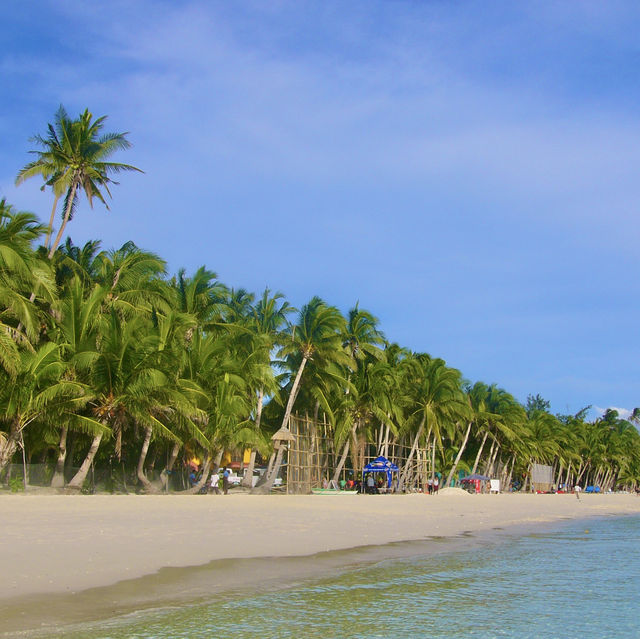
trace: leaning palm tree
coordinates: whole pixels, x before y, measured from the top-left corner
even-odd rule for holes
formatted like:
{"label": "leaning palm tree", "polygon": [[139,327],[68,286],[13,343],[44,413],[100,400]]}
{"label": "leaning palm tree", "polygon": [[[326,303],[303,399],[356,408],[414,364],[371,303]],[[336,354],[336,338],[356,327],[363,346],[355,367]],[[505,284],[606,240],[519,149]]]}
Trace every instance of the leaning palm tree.
{"label": "leaning palm tree", "polygon": [[[280,350],[281,355],[299,354],[300,362],[292,382],[282,421],[281,430],[286,438],[289,434],[288,425],[290,416],[298,394],[306,365],[313,358],[317,364],[334,362],[346,366],[352,365],[352,358],[342,349],[342,338],[345,328],[345,319],[336,307],[327,305],[320,297],[314,297],[300,310],[297,323],[292,329],[291,337]],[[263,485],[259,487],[259,492],[269,492],[280,470],[284,449],[280,446],[277,452],[274,464]]]}
{"label": "leaning palm tree", "polygon": [[46,137],[36,136],[32,139],[43,149],[35,152],[37,159],[26,165],[19,173],[15,183],[19,184],[32,177],[39,176],[45,180],[45,187],[50,185],[54,194],[54,203],[48,235],[47,242],[52,231],[52,225],[58,199],[64,195],[64,205],[62,217],[62,223],[49,252],[51,258],[62,238],[66,225],[72,218],[78,202],[80,190],[84,192],[90,206],[93,207],[93,198],[97,198],[109,209],[102,191],[111,197],[109,183],[118,184],[109,176],[126,171],[143,171],[131,165],[108,161],[114,152],[130,148],[131,144],[126,137],[128,133],[102,133],[107,115],[93,120],[93,115],[87,109],[75,120],[70,119],[64,107],[60,106],[55,116],[55,124],[48,124],[48,133]]}

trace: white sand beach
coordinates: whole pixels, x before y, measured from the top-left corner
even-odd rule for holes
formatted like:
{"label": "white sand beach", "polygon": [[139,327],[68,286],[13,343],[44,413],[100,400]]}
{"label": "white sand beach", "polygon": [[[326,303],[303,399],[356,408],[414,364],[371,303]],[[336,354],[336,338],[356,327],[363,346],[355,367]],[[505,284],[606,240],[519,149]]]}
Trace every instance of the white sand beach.
{"label": "white sand beach", "polygon": [[200,566],[216,559],[303,556],[325,551],[473,533],[521,525],[530,526],[563,519],[640,513],[640,499],[634,495],[583,495],[579,501],[574,495],[470,495],[455,490],[435,496],[422,495],[376,496],[254,496],[243,494],[223,496],[102,496],[7,495],[0,497],[0,563],[3,575],[0,585],[0,599],[48,593],[71,593],[153,573],[164,567]]}

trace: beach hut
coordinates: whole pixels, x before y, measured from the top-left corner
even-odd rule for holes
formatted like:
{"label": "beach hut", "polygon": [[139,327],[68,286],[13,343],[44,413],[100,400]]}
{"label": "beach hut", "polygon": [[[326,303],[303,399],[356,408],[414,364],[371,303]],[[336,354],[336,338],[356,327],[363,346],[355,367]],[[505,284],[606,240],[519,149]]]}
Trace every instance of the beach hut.
{"label": "beach hut", "polygon": [[398,471],[398,466],[383,456],[380,456],[365,466],[363,470],[363,483],[366,475],[370,473],[386,473],[387,481],[387,488],[390,488],[392,484],[392,473]]}

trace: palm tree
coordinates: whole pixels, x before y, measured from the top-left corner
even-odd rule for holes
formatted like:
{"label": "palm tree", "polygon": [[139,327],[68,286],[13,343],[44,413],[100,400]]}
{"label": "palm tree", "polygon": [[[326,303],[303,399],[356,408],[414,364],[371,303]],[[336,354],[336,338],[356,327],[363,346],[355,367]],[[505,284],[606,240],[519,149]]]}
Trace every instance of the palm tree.
{"label": "palm tree", "polygon": [[28,213],[15,211],[3,198],[0,202],[0,367],[11,374],[15,374],[19,365],[18,358],[18,344],[29,349],[31,343],[38,340],[42,316],[34,303],[35,295],[29,300],[29,292],[35,290],[38,296],[48,303],[52,302],[55,297],[55,287],[48,264],[42,262],[32,248],[32,244],[41,234],[43,229],[34,216]]}
{"label": "palm tree", "polygon": [[444,360],[423,354],[417,357],[421,371],[412,391],[413,398],[413,417],[418,420],[418,425],[410,452],[401,475],[399,483],[402,489],[408,476],[413,456],[424,433],[426,426],[428,430],[426,437],[427,443],[433,437],[434,455],[436,445],[442,448],[442,433],[446,427],[468,417],[469,411],[461,386],[461,376],[458,370],[447,367]]}
{"label": "palm tree", "polygon": [[[344,333],[345,319],[337,308],[328,305],[318,297],[314,297],[300,310],[297,323],[292,329],[291,340],[286,342],[280,351],[281,355],[299,353],[300,362],[291,386],[281,425],[284,437],[289,435],[288,424],[291,413],[300,388],[302,377],[306,364],[313,358],[317,364],[332,362],[348,366],[352,363],[352,358],[342,349],[342,337]],[[265,483],[260,487],[260,492],[269,492],[280,470],[284,449],[279,446],[274,463]]]}
{"label": "palm tree", "polygon": [[60,356],[60,345],[49,342],[42,345],[32,352],[27,350],[21,352],[20,366],[15,379],[12,383],[4,384],[0,390],[0,422],[4,422],[8,427],[8,436],[0,450],[0,474],[10,461],[23,437],[23,431],[32,424],[40,422],[50,422],[56,419],[67,419],[85,405],[91,397],[86,386],[65,378],[66,367]]}
{"label": "palm tree", "polygon": [[52,257],[63,235],[66,225],[72,218],[77,204],[80,191],[84,191],[90,206],[93,207],[93,198],[97,198],[108,208],[102,189],[110,197],[109,183],[118,184],[109,176],[126,171],[143,172],[134,166],[108,161],[109,157],[116,151],[130,148],[131,144],[126,137],[128,133],[101,133],[107,116],[103,116],[93,120],[93,116],[87,109],[75,120],[70,119],[63,106],[59,106],[53,125],[49,124],[47,138],[37,135],[33,139],[43,150],[33,152],[38,156],[36,160],[28,164],[19,172],[15,183],[19,184],[34,176],[41,176],[45,181],[45,187],[50,186],[54,193],[54,202],[47,240],[52,230],[53,219],[58,199],[64,194],[65,198],[62,223],[49,252],[49,258]]}
{"label": "palm tree", "polygon": [[146,329],[145,319],[138,317],[124,323],[113,309],[109,315],[98,345],[98,353],[91,367],[91,384],[95,397],[92,401],[92,413],[106,429],[95,434],[89,450],[81,467],[66,488],[77,490],[81,488],[105,433],[115,435],[115,454],[120,459],[126,431],[132,426],[138,425],[156,432],[171,440],[176,439],[162,416],[167,406],[166,396],[170,387],[167,374],[163,371],[157,346],[158,338]]}
{"label": "palm tree", "polygon": [[[253,395],[255,395],[254,426],[255,430],[258,435],[257,440],[263,447],[261,424],[265,394],[274,395],[277,390],[271,362],[271,354],[275,347],[282,344],[282,332],[287,323],[287,316],[294,310],[279,292],[272,294],[270,290],[266,288],[261,298],[251,308],[250,315],[247,319],[247,326],[251,333],[251,345],[250,349],[255,355],[248,354],[244,368],[249,374],[249,384]],[[252,479],[256,456],[256,447],[252,446],[250,461],[242,483],[248,488],[252,488]]]}
{"label": "palm tree", "polygon": [[[100,285],[91,287],[77,274],[63,289],[60,303],[58,307],[60,318],[55,327],[54,340],[62,344],[61,357],[66,364],[66,377],[89,384],[91,367],[97,356],[97,343],[101,318],[100,310],[107,292]],[[95,436],[101,431],[104,435],[105,429],[101,424],[98,428],[92,428],[96,423],[85,415],[78,415],[76,419],[63,422],[60,429],[56,467],[51,482],[52,487],[61,488],[64,484],[64,469],[67,452],[67,437],[70,430],[78,430]]]}

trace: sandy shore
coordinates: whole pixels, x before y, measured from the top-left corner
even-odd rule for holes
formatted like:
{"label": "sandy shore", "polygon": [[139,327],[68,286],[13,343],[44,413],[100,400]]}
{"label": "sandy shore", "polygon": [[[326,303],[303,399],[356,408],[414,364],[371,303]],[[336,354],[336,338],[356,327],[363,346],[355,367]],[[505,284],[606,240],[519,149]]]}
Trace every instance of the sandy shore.
{"label": "sandy shore", "polygon": [[0,599],[43,593],[69,593],[154,573],[162,568],[202,565],[217,559],[303,556],[325,551],[437,537],[448,537],[506,527],[601,515],[640,513],[640,498],[632,495],[583,495],[579,501],[572,495],[472,495],[454,494],[391,496],[253,496],[247,495],[201,496],[0,496],[0,563],[4,577],[0,581]]}

